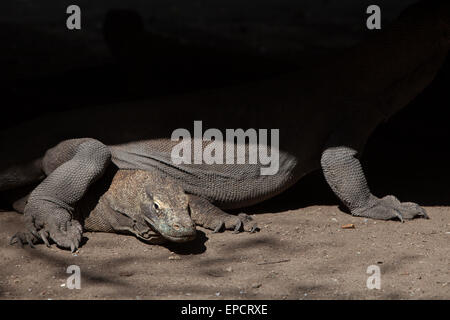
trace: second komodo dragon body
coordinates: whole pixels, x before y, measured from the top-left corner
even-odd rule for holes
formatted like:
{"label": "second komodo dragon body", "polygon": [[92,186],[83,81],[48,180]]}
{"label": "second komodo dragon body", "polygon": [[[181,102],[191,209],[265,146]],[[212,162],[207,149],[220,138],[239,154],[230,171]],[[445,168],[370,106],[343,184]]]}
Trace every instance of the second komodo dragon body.
{"label": "second komodo dragon body", "polygon": [[[17,236],[22,242],[53,239],[60,246],[74,250],[79,244],[83,232],[80,223],[73,215],[88,190],[113,165],[119,169],[110,189],[90,212],[113,210],[113,216],[139,216],[126,220],[124,228],[142,237],[150,237],[150,230],[169,239],[191,239],[195,229],[191,220],[215,230],[222,228],[253,230],[255,226],[249,217],[228,215],[221,209],[245,207],[265,200],[285,190],[308,173],[321,167],[327,182],[333,191],[353,215],[378,219],[427,217],[425,211],[416,203],[403,203],[393,196],[378,198],[370,192],[358,158],[367,139],[376,126],[405,106],[430,83],[446,58],[450,41],[450,4],[446,1],[423,1],[406,10],[394,24],[361,44],[298,73],[252,84],[166,99],[85,110],[77,110],[32,121],[1,137],[1,150],[8,150],[9,157],[0,158],[2,168],[9,168],[0,174],[0,190],[41,181],[29,196],[24,212],[28,232]],[[190,127],[195,120],[202,120],[205,127],[222,129],[231,128],[279,128],[279,169],[275,175],[261,175],[262,164],[176,164],[171,161],[171,151],[178,142],[170,139],[175,129]],[[117,186],[144,179],[146,173],[158,178],[135,186],[139,192]],[[167,178],[174,187],[165,191],[153,183]],[[20,160],[37,159],[24,166],[15,165]],[[162,193],[168,200],[172,195],[175,202],[158,200]],[[33,137],[23,137],[23,132],[33,132]],[[110,231],[116,230],[109,224]]]}

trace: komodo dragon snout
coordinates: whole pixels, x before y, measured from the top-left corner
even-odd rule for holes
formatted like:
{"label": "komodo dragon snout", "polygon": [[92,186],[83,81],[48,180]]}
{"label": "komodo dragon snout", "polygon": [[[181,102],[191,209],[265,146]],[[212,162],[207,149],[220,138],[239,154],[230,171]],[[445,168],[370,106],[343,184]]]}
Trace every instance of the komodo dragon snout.
{"label": "komodo dragon snout", "polygon": [[[138,170],[118,170],[109,189],[99,201],[99,205],[105,205],[113,210],[114,217],[102,217],[109,221],[113,220],[110,226],[116,231],[127,231],[148,242],[159,243],[168,240],[174,242],[184,242],[192,240],[196,237],[196,227],[190,215],[187,195],[181,187],[169,178],[151,172]],[[100,212],[106,212],[103,207]]]}

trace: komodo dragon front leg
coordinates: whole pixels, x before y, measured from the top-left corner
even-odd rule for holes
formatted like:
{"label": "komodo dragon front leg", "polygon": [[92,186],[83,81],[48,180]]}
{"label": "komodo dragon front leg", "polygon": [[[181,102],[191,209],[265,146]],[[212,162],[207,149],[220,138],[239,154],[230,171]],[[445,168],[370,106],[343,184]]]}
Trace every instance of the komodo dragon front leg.
{"label": "komodo dragon front leg", "polygon": [[192,218],[195,224],[214,231],[216,233],[223,229],[235,231],[232,233],[239,233],[242,229],[250,232],[254,232],[258,229],[256,224],[251,217],[246,214],[242,213],[236,216],[227,213],[212,204],[206,199],[193,195],[189,195],[189,206]]}
{"label": "komodo dragon front leg", "polygon": [[47,151],[42,161],[42,168],[47,176],[34,190],[30,195],[24,210],[25,227],[30,232],[20,233],[15,236],[20,241],[31,243],[41,240],[49,245],[48,237],[64,248],[69,248],[73,251],[78,248],[82,235],[82,227],[79,222],[73,219],[72,215],[76,202],[80,200],[86,192],[91,184],[101,177],[109,164],[111,156],[108,148],[97,140],[87,138],[67,140]]}

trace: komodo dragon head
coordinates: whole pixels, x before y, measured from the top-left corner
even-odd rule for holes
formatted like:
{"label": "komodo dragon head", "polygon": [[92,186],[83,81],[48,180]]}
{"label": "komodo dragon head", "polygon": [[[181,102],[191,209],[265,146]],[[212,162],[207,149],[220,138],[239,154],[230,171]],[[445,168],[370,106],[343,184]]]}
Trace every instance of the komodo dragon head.
{"label": "komodo dragon head", "polygon": [[186,242],[194,239],[196,235],[196,227],[190,216],[188,204],[188,197],[180,186],[173,180],[153,172],[137,170],[118,170],[108,190],[101,198],[98,205],[94,211],[96,225],[103,223],[108,225],[109,231],[131,233],[141,239],[151,243],[160,243],[166,240],[177,242]]}

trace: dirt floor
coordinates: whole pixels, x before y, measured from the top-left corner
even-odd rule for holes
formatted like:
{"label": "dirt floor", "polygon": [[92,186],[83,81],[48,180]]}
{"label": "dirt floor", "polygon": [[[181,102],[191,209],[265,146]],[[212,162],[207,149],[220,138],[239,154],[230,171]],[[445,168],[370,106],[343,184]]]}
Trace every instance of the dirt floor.
{"label": "dirt floor", "polygon": [[[450,207],[426,207],[431,220],[420,219],[403,223],[392,221],[376,221],[353,217],[344,213],[336,206],[309,206],[303,209],[289,210],[274,214],[270,213],[255,214],[262,231],[255,234],[242,233],[237,235],[230,232],[215,234],[200,227],[197,240],[190,243],[164,246],[148,245],[131,236],[96,233],[86,233],[86,242],[75,254],[52,247],[20,248],[8,245],[9,237],[19,230],[21,225],[20,215],[13,212],[0,212],[0,299],[450,299]],[[378,265],[381,271],[381,289],[369,290],[366,285],[369,265]],[[66,272],[69,265],[78,265],[81,271],[81,289],[68,289],[66,283],[69,276]],[[341,228],[347,224],[354,224],[354,229]]]}

